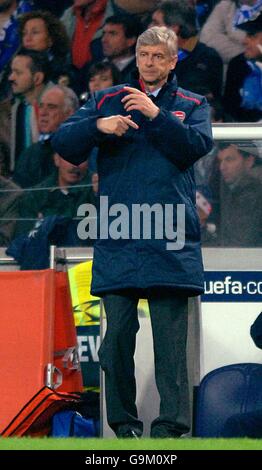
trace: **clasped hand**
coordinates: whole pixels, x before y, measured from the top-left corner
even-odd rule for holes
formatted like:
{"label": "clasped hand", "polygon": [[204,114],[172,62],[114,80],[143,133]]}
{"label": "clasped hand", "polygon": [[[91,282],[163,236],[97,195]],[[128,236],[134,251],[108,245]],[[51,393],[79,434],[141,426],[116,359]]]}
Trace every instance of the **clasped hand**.
{"label": "clasped hand", "polygon": [[[144,92],[131,87],[123,87],[129,94],[125,96],[121,101],[124,105],[125,110],[129,112],[132,110],[138,110],[148,118],[153,119],[157,116],[160,110],[159,109]],[[124,135],[130,127],[131,127],[137,130],[139,127],[132,119],[130,114],[126,116],[116,115],[104,118],[99,118],[97,121],[97,128],[102,132],[106,134],[114,134],[118,136]]]}
{"label": "clasped hand", "polygon": [[130,93],[124,97],[121,101],[124,105],[125,111],[129,112],[132,110],[138,110],[148,118],[153,119],[159,114],[159,109],[147,95],[143,92],[137,89],[127,86],[123,89]]}

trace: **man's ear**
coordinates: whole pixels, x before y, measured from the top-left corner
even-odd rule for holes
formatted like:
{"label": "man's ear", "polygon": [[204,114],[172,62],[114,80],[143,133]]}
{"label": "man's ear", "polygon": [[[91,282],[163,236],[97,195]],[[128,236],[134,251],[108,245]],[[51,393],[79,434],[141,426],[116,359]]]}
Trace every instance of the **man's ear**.
{"label": "man's ear", "polygon": [[64,113],[65,120],[70,116],[74,114],[75,112],[72,108],[68,108]]}
{"label": "man's ear", "polygon": [[171,70],[174,70],[176,66],[178,60],[178,56],[177,55],[173,57],[172,56],[171,63]]}
{"label": "man's ear", "polygon": [[129,48],[133,47],[136,43],[137,39],[136,37],[132,37],[127,39],[127,43]]}
{"label": "man's ear", "polygon": [[179,25],[174,25],[170,28],[177,34],[175,35],[179,36],[180,30],[181,29]]}
{"label": "man's ear", "polygon": [[44,73],[40,71],[37,72],[36,71],[33,77],[33,81],[34,79],[35,86],[37,86],[41,85],[44,81]]}
{"label": "man's ear", "polygon": [[255,157],[253,155],[249,155],[245,160],[247,169],[250,170],[254,165],[255,161]]}

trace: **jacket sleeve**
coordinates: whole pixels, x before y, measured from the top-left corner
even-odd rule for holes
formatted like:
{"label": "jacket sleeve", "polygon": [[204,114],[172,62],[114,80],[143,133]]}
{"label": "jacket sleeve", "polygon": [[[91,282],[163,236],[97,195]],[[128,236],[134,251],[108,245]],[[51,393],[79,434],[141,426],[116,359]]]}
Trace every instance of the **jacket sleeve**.
{"label": "jacket sleeve", "polygon": [[93,96],[90,100],[73,115],[62,124],[52,138],[51,144],[55,152],[57,152],[61,157],[70,162],[77,165],[85,161],[93,147],[99,145],[100,141],[104,140],[105,135],[97,129],[96,122],[99,117],[102,117],[97,110],[96,101]]}
{"label": "jacket sleeve", "polygon": [[262,312],[261,312],[252,325],[250,331],[251,336],[254,342],[257,347],[262,349]]}
{"label": "jacket sleeve", "polygon": [[199,105],[195,105],[190,115],[187,119],[188,123],[184,123],[171,112],[161,108],[159,115],[154,119],[146,123],[148,137],[152,142],[154,146],[160,150],[163,154],[174,162],[179,169],[184,170],[190,167],[200,158],[210,152],[213,146],[212,132],[210,118],[209,106],[205,100]]}

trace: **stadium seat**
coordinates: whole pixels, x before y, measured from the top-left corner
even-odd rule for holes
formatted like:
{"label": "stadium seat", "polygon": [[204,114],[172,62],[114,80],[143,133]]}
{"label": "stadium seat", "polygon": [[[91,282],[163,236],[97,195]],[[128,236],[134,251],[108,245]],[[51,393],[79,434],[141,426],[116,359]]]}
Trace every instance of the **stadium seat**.
{"label": "stadium seat", "polygon": [[201,381],[197,394],[195,414],[194,436],[199,437],[219,437],[226,420],[233,415],[237,413],[244,413],[261,409],[262,399],[262,364],[252,363],[241,363],[237,364],[233,364],[218,368],[208,373]]}

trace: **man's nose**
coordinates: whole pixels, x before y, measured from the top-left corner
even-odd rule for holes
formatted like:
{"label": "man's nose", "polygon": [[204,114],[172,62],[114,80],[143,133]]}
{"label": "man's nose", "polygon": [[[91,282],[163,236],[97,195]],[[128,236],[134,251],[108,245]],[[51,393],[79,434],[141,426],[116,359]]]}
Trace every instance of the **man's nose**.
{"label": "man's nose", "polygon": [[250,43],[250,37],[249,39],[248,35],[247,35],[243,38],[242,43],[245,47],[246,46]]}
{"label": "man's nose", "polygon": [[221,171],[225,170],[227,165],[226,164],[225,162],[221,162],[219,166],[220,171]]}
{"label": "man's nose", "polygon": [[100,80],[93,80],[93,83],[92,84],[95,89],[98,89],[100,85]]}
{"label": "man's nose", "polygon": [[25,34],[24,32],[23,39],[26,40],[30,39],[32,35],[28,32],[26,32]]}
{"label": "man's nose", "polygon": [[149,66],[153,64],[153,57],[149,56],[147,56],[146,61],[146,65]]}
{"label": "man's nose", "polygon": [[39,110],[39,116],[42,116],[47,115],[47,109],[45,107],[41,107]]}

